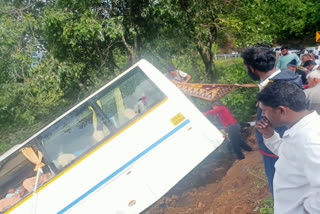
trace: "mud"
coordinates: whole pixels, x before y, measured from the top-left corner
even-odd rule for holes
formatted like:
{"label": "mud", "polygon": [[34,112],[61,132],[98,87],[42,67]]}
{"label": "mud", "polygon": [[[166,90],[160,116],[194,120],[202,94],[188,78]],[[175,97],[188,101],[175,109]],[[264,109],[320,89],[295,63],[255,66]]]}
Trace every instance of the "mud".
{"label": "mud", "polygon": [[191,214],[248,214],[260,213],[260,209],[264,206],[262,201],[270,196],[266,178],[261,157],[257,150],[257,146],[253,132],[253,128],[246,128],[243,131],[248,144],[255,150],[251,152],[244,152],[246,158],[242,160],[237,160],[234,154],[230,153],[228,146],[228,142],[225,142],[202,162],[174,187],[164,196],[149,208],[142,213],[145,214],[182,214],[186,213]]}

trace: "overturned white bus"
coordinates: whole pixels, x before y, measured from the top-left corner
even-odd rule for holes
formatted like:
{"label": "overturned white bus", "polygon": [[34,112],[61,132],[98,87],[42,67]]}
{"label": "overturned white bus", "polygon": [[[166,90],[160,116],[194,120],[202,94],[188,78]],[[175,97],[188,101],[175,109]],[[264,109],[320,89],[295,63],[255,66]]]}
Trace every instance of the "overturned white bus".
{"label": "overturned white bus", "polygon": [[179,181],[222,143],[224,137],[181,92],[159,71],[144,59],[136,64],[61,116],[23,143],[10,150],[0,157],[0,212],[20,214],[31,213],[45,214],[54,213],[140,213],[160,198],[167,192]]}

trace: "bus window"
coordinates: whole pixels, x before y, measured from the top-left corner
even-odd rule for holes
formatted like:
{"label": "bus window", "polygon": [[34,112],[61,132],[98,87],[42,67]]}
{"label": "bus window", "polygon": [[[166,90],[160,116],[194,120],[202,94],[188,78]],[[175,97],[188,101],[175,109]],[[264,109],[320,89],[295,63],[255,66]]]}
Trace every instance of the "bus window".
{"label": "bus window", "polygon": [[137,115],[142,114],[165,98],[165,96],[145,74],[137,67],[134,71],[130,73],[122,79],[120,83],[118,82],[115,83],[111,90],[108,88],[106,92],[102,92],[99,98],[102,106],[102,109],[105,114],[113,124],[117,128],[126,124],[133,118]]}
{"label": "bus window", "polygon": [[36,179],[37,171],[36,165],[41,166],[42,173],[39,174],[38,184],[37,188],[43,184],[47,181],[52,177],[53,173],[50,172],[45,160],[43,159],[42,154],[35,146],[34,143],[30,143],[28,146],[12,154],[0,163],[0,212],[2,212],[13,206],[32,192],[33,192]]}
{"label": "bus window", "polygon": [[96,146],[98,142],[102,142],[113,135],[110,133],[118,130],[126,125],[140,115],[164,99],[164,95],[138,67],[132,72],[131,72],[105,89],[68,115],[49,128],[42,136],[42,143],[50,159],[57,169],[61,169],[76,160],[77,157],[87,152]]}
{"label": "bus window", "polygon": [[110,130],[105,126],[100,118],[97,113],[97,109],[99,105],[89,104],[77,109],[69,115],[68,115],[50,128],[42,136],[42,143],[45,149],[49,159],[54,164],[57,169],[60,169],[66,166],[73,161],[79,156],[85,152],[90,149],[97,143],[102,141],[106,137],[110,134]]}

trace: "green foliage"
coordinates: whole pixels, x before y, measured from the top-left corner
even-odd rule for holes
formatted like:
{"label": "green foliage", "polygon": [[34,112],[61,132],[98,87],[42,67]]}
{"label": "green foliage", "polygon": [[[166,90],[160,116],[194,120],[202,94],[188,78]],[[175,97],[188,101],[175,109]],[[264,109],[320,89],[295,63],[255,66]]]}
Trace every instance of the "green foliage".
{"label": "green foliage", "polygon": [[0,140],[0,154],[4,151],[8,151],[6,150],[10,149],[10,145],[8,143],[2,142]]}
{"label": "green foliage", "polygon": [[305,0],[307,1],[304,1],[305,6],[306,7],[302,8],[306,10],[301,10],[302,14],[302,17],[304,17],[305,24],[306,24],[304,27],[305,32],[310,33],[311,33],[312,36],[314,36],[314,32],[320,30],[320,18],[317,12],[316,14],[314,11],[319,11],[320,9],[320,2],[318,1],[311,1]]}
{"label": "green foliage", "polygon": [[[256,112],[256,101],[255,97],[258,92],[258,88],[256,87],[250,88],[240,87],[235,89],[227,95],[225,97],[221,98],[221,102],[226,105],[236,119],[240,122],[247,122],[252,120],[251,118]],[[216,63],[215,72],[217,76],[217,83],[224,84],[258,84],[252,81],[248,76],[244,66],[241,58],[237,59],[219,60]],[[189,54],[183,57],[175,58],[173,61],[175,66],[179,69],[184,71],[188,73],[192,76],[191,82],[200,82],[213,83],[209,81],[211,80],[205,78],[204,66],[203,65],[200,58],[198,54],[193,55],[193,56]],[[211,109],[211,102],[199,98],[191,97],[189,98],[198,108],[202,113],[210,109]]]}
{"label": "green foliage", "polygon": [[23,124],[33,124],[36,118],[39,118],[46,114],[56,106],[57,106],[63,93],[59,86],[59,76],[53,71],[49,69],[52,68],[52,62],[48,61],[43,63],[33,70],[38,74],[24,79],[24,83],[0,84],[0,120],[4,122],[1,124],[14,125],[16,120]]}
{"label": "green foliage", "polygon": [[[237,1],[235,5],[236,9],[230,15],[238,18],[239,30],[230,29],[234,32],[235,41],[238,46],[245,46],[249,44],[253,44],[259,42],[263,42],[272,44],[275,41],[286,41],[286,39],[291,38],[303,37],[307,32],[311,32],[308,23],[311,22],[307,14],[314,14],[315,8],[312,8],[319,4],[313,1],[303,0],[261,0],[257,1],[246,0],[242,1]],[[320,22],[319,16],[312,20],[315,24]],[[311,6],[311,8],[307,6]]]}
{"label": "green foliage", "polygon": [[260,189],[268,186],[268,181],[266,176],[265,171],[264,169],[258,169],[260,170],[248,171],[248,173],[256,178],[253,184],[254,184],[254,189],[260,190]]}
{"label": "green foliage", "polygon": [[272,197],[270,197],[262,201],[262,205],[263,207],[259,209],[260,213],[261,214],[272,214],[274,213],[273,208],[273,201]]}
{"label": "green foliage", "polygon": [[[253,189],[257,190],[255,191],[260,191],[261,189],[268,188],[268,182],[266,174],[264,169],[260,169],[256,170],[249,170],[248,173],[255,178],[254,183],[253,182],[254,186]],[[260,201],[257,201],[258,204],[260,208],[260,210],[259,208],[260,214],[273,214],[273,200],[272,195],[264,200]]]}
{"label": "green foliage", "polygon": [[[214,76],[218,83],[251,83],[240,60],[212,61],[213,53],[217,53],[218,48],[227,44],[231,35],[237,45],[241,47],[258,42],[268,42],[306,34],[313,35],[320,25],[320,17],[314,11],[320,10],[320,2],[309,0],[273,0],[241,1],[199,0],[176,1],[128,0],[124,1],[112,0],[105,1],[91,0],[48,0],[44,1],[32,0],[0,1],[0,133],[4,133],[5,127],[29,127],[66,106],[71,105],[124,70],[140,58],[146,58],[163,72],[170,63],[192,75],[192,82],[212,82],[210,75]],[[238,88],[222,99],[239,121],[247,121],[251,115],[255,113],[255,96],[257,88]],[[204,111],[209,108],[206,101],[193,99]],[[35,58],[35,53],[42,52],[41,57]]]}
{"label": "green foliage", "polygon": [[[255,97],[258,92],[258,88],[245,88],[239,87],[221,99],[221,102],[227,106],[236,119],[240,122],[246,122],[252,118],[250,118],[256,111],[256,101]],[[246,71],[243,65],[242,59],[233,59],[217,61],[216,64],[216,71],[218,78],[216,83],[231,84],[241,84],[256,83],[251,80],[248,76]]]}
{"label": "green foliage", "polygon": [[39,27],[39,22],[43,5],[37,1],[11,1],[1,2],[0,17],[0,35],[1,39],[0,44],[0,115],[1,127],[5,126],[28,125],[32,124],[39,117],[48,112],[50,108],[54,107],[56,103],[62,95],[62,93],[58,86],[59,82],[58,77],[53,71],[48,69],[50,62],[40,64],[43,57],[34,58],[36,52],[41,50],[38,33]]}
{"label": "green foliage", "polygon": [[104,40],[102,23],[94,17],[95,13],[88,11],[82,14],[75,13],[71,11],[65,11],[62,9],[55,8],[55,9],[46,9],[46,16],[44,20],[45,24],[43,27],[43,32],[47,42],[47,48],[60,60],[64,61],[85,62],[93,64],[99,59],[99,52],[98,54],[99,43]]}

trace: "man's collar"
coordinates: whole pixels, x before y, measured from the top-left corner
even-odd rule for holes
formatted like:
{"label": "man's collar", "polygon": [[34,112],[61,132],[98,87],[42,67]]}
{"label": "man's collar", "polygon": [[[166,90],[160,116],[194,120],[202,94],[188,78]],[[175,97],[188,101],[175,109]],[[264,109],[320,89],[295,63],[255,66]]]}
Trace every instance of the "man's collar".
{"label": "man's collar", "polygon": [[282,71],[279,69],[277,70],[272,74],[264,80],[261,82],[260,83],[258,86],[259,86],[260,91],[269,83],[269,79],[273,78],[274,77]]}
{"label": "man's collar", "polygon": [[296,132],[297,134],[297,131],[306,125],[310,120],[310,119],[314,117],[314,115],[317,115],[317,113],[318,112],[314,111],[304,117],[290,128],[287,130],[285,132],[283,136],[291,135],[292,137]]}
{"label": "man's collar", "polygon": [[320,83],[318,83],[316,84],[311,87],[308,88],[311,88],[320,87]]}
{"label": "man's collar", "polygon": [[312,71],[318,70],[316,69],[320,66],[318,65],[316,65],[312,68]]}

